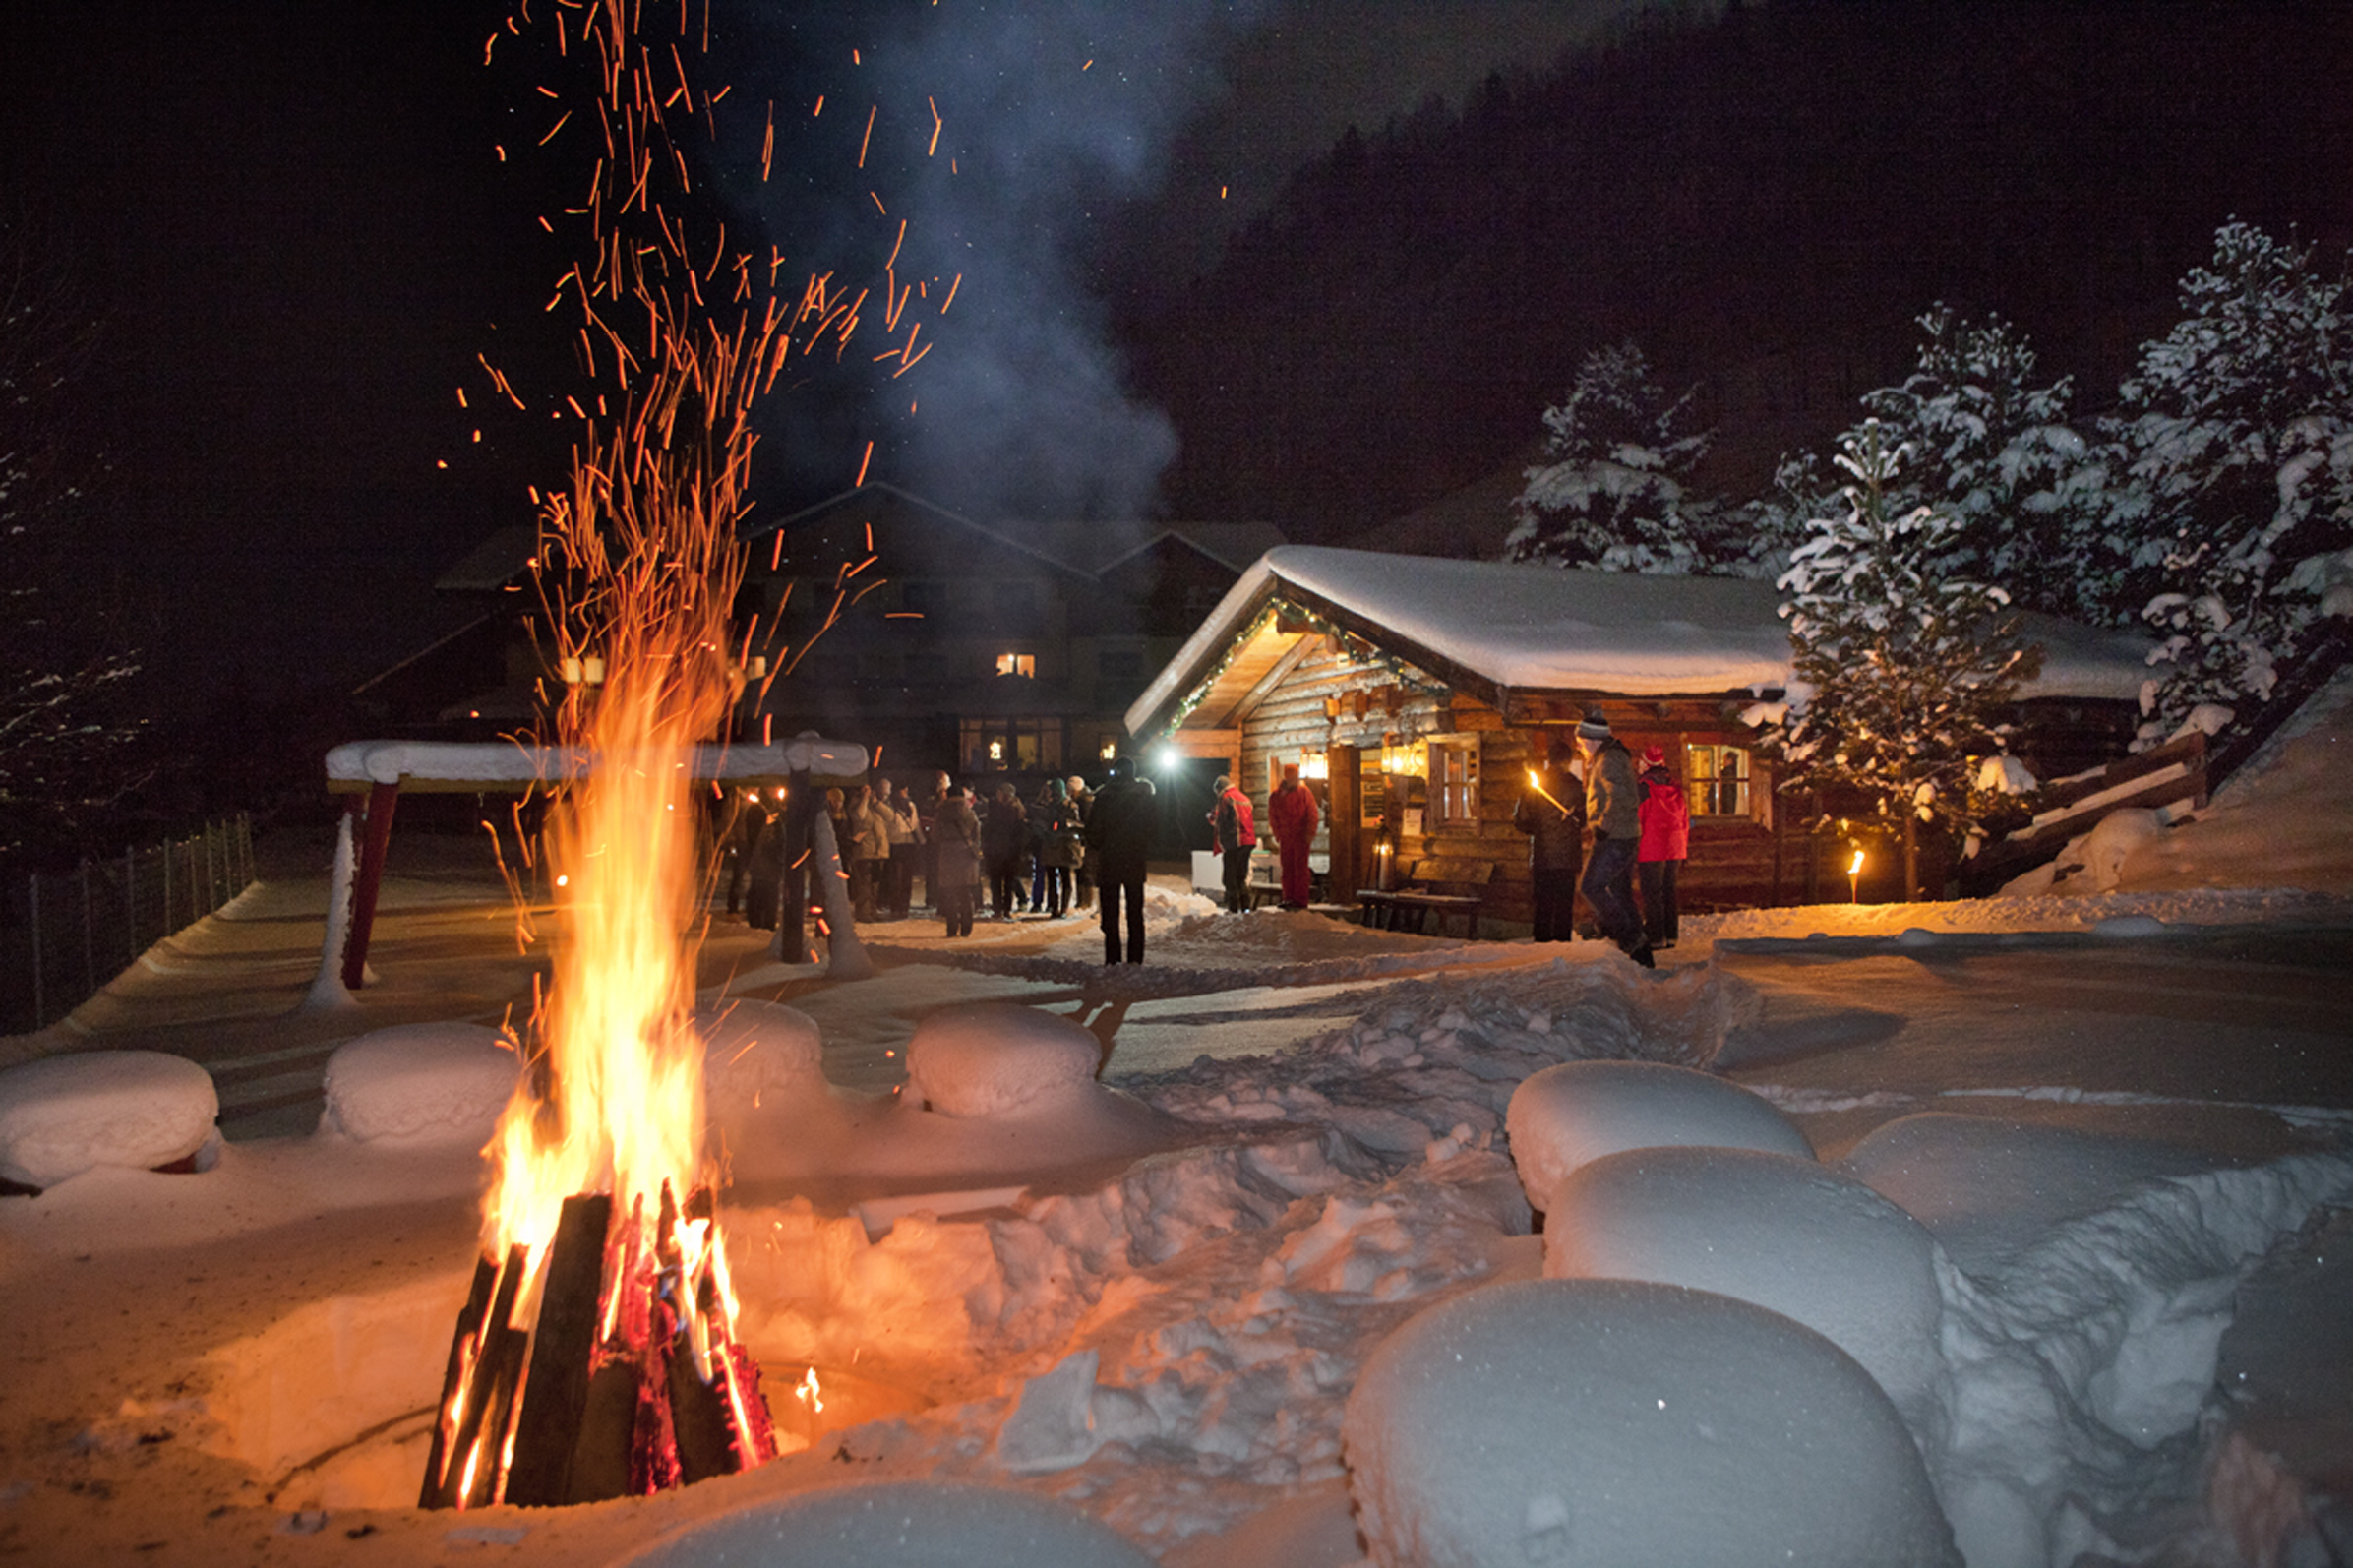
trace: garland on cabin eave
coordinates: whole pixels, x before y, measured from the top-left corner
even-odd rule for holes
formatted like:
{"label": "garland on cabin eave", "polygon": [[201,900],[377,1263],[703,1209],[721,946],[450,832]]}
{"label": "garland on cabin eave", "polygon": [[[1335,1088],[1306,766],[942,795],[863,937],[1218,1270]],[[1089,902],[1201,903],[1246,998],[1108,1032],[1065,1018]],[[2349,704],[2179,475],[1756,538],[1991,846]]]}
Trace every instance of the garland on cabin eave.
{"label": "garland on cabin eave", "polygon": [[1442,683],[1434,684],[1420,671],[1307,607],[1277,595],[1269,600],[1241,633],[1230,638],[1220,659],[1181,699],[1156,738],[1168,740],[1202,703],[1241,651],[1279,619],[1286,618],[1304,623],[1311,632],[1333,640],[1342,658],[1353,664],[1378,668],[1420,695],[1445,695],[1451,689]]}

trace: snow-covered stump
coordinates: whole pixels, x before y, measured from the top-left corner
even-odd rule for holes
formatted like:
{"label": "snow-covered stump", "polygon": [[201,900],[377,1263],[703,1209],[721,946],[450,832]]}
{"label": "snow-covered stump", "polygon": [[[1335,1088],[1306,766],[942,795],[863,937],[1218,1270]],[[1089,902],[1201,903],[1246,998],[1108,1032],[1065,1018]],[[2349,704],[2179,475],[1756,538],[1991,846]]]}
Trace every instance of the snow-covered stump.
{"label": "snow-covered stump", "polygon": [[0,1180],[34,1189],[46,1189],[92,1169],[157,1170],[192,1162],[191,1169],[203,1169],[217,1146],[218,1096],[207,1070],[192,1060],[162,1053],[142,1051],[101,1051],[50,1056],[0,1072]]}
{"label": "snow-covered stump", "polygon": [[1102,1053],[1097,1037],[1072,1019],[1012,1003],[974,1003],[935,1011],[918,1025],[908,1044],[909,1090],[915,1104],[952,1117],[978,1118],[1050,1109],[1093,1094]]}
{"label": "snow-covered stump", "polygon": [[741,1511],[687,1530],[628,1559],[626,1568],[727,1568],[757,1563],[762,1568],[1150,1568],[1151,1559],[1120,1537],[1062,1503],[1002,1488],[924,1481],[896,1481],[825,1489]]}
{"label": "snow-covered stump", "polygon": [[492,1135],[521,1073],[521,1060],[505,1036],[485,1026],[461,1022],[434,1022],[392,1027],[368,1033],[337,1048],[326,1064],[321,1130],[343,1134],[354,1141],[482,1146]]}
{"label": "snow-covered stump", "polygon": [[1582,1165],[1559,1187],[1544,1230],[1545,1277],[1642,1280],[1715,1292],[1780,1312],[1833,1341],[1872,1374],[1932,1452],[1942,1434],[1948,1372],[1939,1348],[1943,1313],[1933,1238],[1917,1220],[1861,1182],[1808,1160],[1748,1150],[1685,1146],[1625,1151]]}
{"label": "snow-covered stump", "polygon": [[1485,1286],[1414,1318],[1375,1350],[1348,1401],[1342,1434],[1359,1525],[1379,1568],[1754,1568],[1800,1563],[1812,1568],[1959,1568],[1961,1559],[1910,1434],[1881,1387],[1846,1353],[1793,1320],[1743,1301],[1672,1286],[1609,1280],[1557,1280]]}
{"label": "snow-covered stump", "polygon": [[1587,1060],[1554,1064],[1528,1076],[1513,1094],[1507,1112],[1507,1129],[1516,1166],[1533,1205],[1543,1212],[1553,1210],[1561,1184],[1582,1165],[1625,1150],[1684,1146],[1751,1149],[1811,1160],[1814,1152],[1801,1131],[1770,1102],[1728,1081],[1695,1069],[1653,1062]]}

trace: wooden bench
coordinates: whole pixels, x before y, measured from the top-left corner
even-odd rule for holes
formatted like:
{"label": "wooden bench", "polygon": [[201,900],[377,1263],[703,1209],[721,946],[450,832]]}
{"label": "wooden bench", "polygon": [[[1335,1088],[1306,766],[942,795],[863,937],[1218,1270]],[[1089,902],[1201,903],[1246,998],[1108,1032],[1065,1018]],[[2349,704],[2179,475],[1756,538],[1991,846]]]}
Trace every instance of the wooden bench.
{"label": "wooden bench", "polygon": [[1406,887],[1396,890],[1358,889],[1356,896],[1362,926],[1422,934],[1430,917],[1436,916],[1441,935],[1446,916],[1463,916],[1465,939],[1476,939],[1484,887],[1492,880],[1495,863],[1446,859],[1429,859],[1416,863]]}

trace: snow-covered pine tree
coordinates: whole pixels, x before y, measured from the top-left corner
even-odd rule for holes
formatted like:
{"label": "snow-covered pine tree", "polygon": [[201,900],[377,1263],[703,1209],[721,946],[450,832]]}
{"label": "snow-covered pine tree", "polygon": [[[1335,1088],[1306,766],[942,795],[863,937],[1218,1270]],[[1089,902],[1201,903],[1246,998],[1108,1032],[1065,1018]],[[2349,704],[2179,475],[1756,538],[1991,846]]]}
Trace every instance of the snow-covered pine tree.
{"label": "snow-covered pine tree", "polygon": [[1899,511],[1894,501],[1907,452],[1878,420],[1869,420],[1843,437],[1838,463],[1849,476],[1839,510],[1813,519],[1779,585],[1790,596],[1780,608],[1789,625],[1795,674],[1787,711],[1765,741],[1786,763],[1790,784],[1860,790],[1901,830],[1907,897],[1918,893],[1918,826],[1923,823],[1959,834],[1967,832],[1984,805],[1974,794],[1981,759],[2004,751],[2009,728],[2003,715],[2039,664],[2039,651],[2023,646],[2005,591],[1973,579],[1941,574],[1963,524],[1950,512],[1932,503]]}
{"label": "snow-covered pine tree", "polygon": [[1944,558],[1931,564],[1938,575],[2004,585],[2025,604],[2059,613],[2077,613],[2076,574],[2066,571],[2062,506],[2069,480],[2085,465],[2089,446],[2067,422],[2070,383],[2034,384],[2035,355],[2023,335],[1997,316],[1970,323],[1940,301],[1917,320],[1923,334],[1915,370],[1900,387],[1877,389],[1860,399],[1867,413],[1881,423],[1885,443],[1911,453],[1889,504],[1896,513],[1932,505],[1955,522]]}
{"label": "snow-covered pine tree", "polygon": [[1526,469],[1527,486],[1513,506],[1516,521],[1504,545],[1506,560],[1600,570],[1682,574],[1714,570],[1720,554],[1726,508],[1690,490],[1692,471],[1708,450],[1708,435],[1680,433],[1692,394],[1670,399],[1652,378],[1650,363],[1638,346],[1628,343],[1587,354],[1565,402],[1544,410],[1546,462]]}
{"label": "snow-covered pine tree", "polygon": [[2208,728],[2267,697],[2279,667],[2297,657],[2332,589],[2340,600],[2353,582],[2353,274],[2318,268],[2312,249],[2234,220],[2218,230],[2211,265],[2191,271],[2180,287],[2184,318],[2166,336],[2143,345],[2137,373],[2122,385],[2111,459],[2125,480],[2108,490],[2085,550],[2106,557],[2111,602],[2137,612],[2163,635],[2142,699],[2144,741],[2160,740],[2194,718]]}

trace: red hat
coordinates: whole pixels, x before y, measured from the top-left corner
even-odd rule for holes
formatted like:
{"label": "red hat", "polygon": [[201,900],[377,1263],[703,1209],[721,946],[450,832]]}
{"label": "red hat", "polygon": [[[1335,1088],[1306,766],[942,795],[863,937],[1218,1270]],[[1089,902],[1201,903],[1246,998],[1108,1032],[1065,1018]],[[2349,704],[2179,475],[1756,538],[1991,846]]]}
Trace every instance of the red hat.
{"label": "red hat", "polygon": [[1653,745],[1646,748],[1642,754],[1642,759],[1647,765],[1663,765],[1665,758],[1663,748],[1658,745]]}

